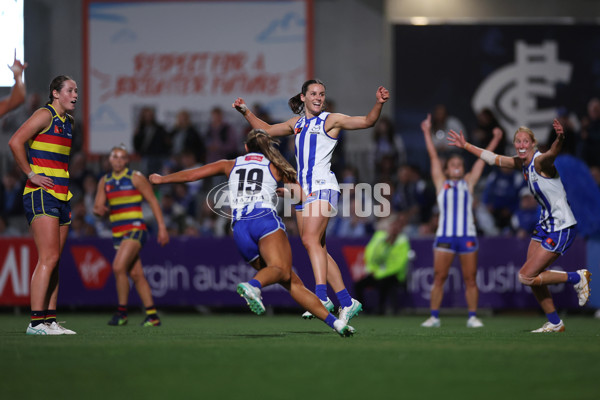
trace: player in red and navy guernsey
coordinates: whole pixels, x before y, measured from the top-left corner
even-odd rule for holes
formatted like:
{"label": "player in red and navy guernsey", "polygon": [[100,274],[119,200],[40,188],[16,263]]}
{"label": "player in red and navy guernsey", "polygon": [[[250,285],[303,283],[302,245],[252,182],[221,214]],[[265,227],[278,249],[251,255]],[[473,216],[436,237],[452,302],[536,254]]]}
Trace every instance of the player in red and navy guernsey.
{"label": "player in red and navy guernsey", "polygon": [[67,113],[74,110],[78,97],[76,81],[67,76],[62,75],[55,78],[50,85],[49,102],[43,107],[37,110],[15,133],[10,139],[9,144],[17,164],[28,177],[23,196],[24,206],[38,252],[38,260],[31,281],[31,321],[25,333],[33,335],[52,335],[75,334],[75,332],[61,326],[56,320],[56,311],[59,278],[58,263],[66,240],[71,219],[71,215],[68,166],[72,140],[73,118]]}
{"label": "player in red and navy guernsey", "polygon": [[127,166],[129,159],[127,150],[122,146],[112,148],[109,159],[113,171],[101,178],[98,184],[94,205],[94,213],[99,216],[103,216],[109,211],[113,237],[113,244],[117,252],[113,262],[118,298],[118,310],[107,324],[114,326],[121,326],[127,324],[128,318],[129,276],[133,281],[146,311],[146,318],[141,324],[146,327],[160,326],[161,322],[157,314],[150,287],[143,273],[142,264],[139,253],[147,239],[147,228],[143,218],[142,209],[142,202],[144,198],[149,204],[157,221],[158,233],[157,241],[162,246],[168,243],[169,237],[160,207],[149,182],[140,172],[131,170]]}

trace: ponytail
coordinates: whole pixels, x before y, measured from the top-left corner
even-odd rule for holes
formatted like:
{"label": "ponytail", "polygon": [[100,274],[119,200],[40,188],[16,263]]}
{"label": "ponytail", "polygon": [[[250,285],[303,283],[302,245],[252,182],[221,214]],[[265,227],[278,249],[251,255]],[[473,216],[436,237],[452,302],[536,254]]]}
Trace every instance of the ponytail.
{"label": "ponytail", "polygon": [[294,114],[301,114],[304,110],[304,104],[301,99],[301,95],[306,95],[309,86],[313,84],[317,84],[322,85],[325,89],[325,84],[321,80],[317,79],[312,79],[304,82],[302,86],[301,93],[299,93],[293,97],[289,99],[288,104]]}
{"label": "ponytail", "polygon": [[279,141],[269,136],[263,129],[252,129],[247,136],[246,145],[249,152],[255,152],[260,153],[266,156],[282,174],[284,182],[296,182],[296,171],[281,154],[276,147]]}

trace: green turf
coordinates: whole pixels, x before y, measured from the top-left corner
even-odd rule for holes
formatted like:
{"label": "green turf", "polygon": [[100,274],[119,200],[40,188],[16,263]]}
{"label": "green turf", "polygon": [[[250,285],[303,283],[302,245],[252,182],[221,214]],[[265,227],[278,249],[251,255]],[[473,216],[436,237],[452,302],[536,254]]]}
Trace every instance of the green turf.
{"label": "green turf", "polygon": [[220,315],[162,314],[163,326],[155,328],[140,328],[141,314],[130,315],[128,326],[112,328],[106,324],[110,314],[59,314],[69,322],[64,325],[78,332],[75,336],[34,337],[24,335],[29,317],[0,314],[0,399],[33,399],[32,393],[39,389],[63,399],[389,399],[600,399],[600,320],[589,317],[569,316],[565,318],[567,330],[561,334],[530,334],[529,330],[539,327],[545,322],[541,316],[484,318],[485,328],[477,330],[465,328],[466,317],[443,317],[443,327],[436,329],[420,328],[423,316],[378,317],[362,315],[351,321],[358,332],[353,338],[341,338],[319,320],[306,321],[295,315],[256,316],[252,315]]}

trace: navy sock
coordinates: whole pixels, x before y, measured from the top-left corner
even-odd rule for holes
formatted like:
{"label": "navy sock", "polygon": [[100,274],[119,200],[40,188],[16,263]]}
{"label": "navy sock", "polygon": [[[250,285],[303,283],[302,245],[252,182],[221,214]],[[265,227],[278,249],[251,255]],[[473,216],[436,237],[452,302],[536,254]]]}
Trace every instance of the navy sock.
{"label": "navy sock", "polygon": [[53,323],[51,322],[56,322],[56,310],[46,310],[45,313],[44,323],[51,324]]}
{"label": "navy sock", "polygon": [[44,322],[45,312],[43,311],[33,311],[32,309],[31,314],[31,320],[30,322],[32,327],[34,327]]}
{"label": "navy sock", "polygon": [[320,300],[324,302],[327,301],[327,285],[325,284],[317,284],[315,287],[315,293]]}
{"label": "navy sock", "polygon": [[261,284],[258,280],[255,279],[251,279],[248,283],[252,286],[257,288],[262,289],[262,285]]}
{"label": "navy sock", "polygon": [[439,310],[431,310],[431,316],[436,317],[434,318],[439,318]]}
{"label": "navy sock", "polygon": [[123,317],[127,317],[128,312],[127,310],[127,306],[125,305],[119,305],[118,308],[118,314],[122,316]]}
{"label": "navy sock", "polygon": [[556,311],[554,311],[554,312],[546,314],[547,317],[549,322],[556,325],[556,324],[560,323],[560,319]]}
{"label": "navy sock", "polygon": [[567,275],[568,275],[568,279],[567,282],[569,283],[576,284],[580,282],[581,278],[581,276],[576,272],[568,272]]}
{"label": "navy sock", "polygon": [[337,320],[330,312],[324,321],[324,322],[333,329],[334,329],[334,322]]}
{"label": "navy sock", "polygon": [[345,289],[344,289],[336,293],[336,295],[342,307],[350,307],[352,304],[352,299],[347,290]]}
{"label": "navy sock", "polygon": [[469,311],[468,314],[468,318],[472,317],[476,317],[476,312],[474,311]]}

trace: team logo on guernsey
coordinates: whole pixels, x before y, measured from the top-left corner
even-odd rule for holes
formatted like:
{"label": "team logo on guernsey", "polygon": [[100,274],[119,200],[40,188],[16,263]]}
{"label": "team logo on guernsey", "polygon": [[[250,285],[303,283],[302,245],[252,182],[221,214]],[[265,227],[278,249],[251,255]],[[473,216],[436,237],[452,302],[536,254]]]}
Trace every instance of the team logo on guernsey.
{"label": "team logo on guernsey", "polygon": [[300,127],[298,127],[294,129],[294,134],[298,134],[302,132],[302,128]]}
{"label": "team logo on guernsey", "polygon": [[63,132],[63,128],[56,125],[55,125],[54,129],[54,133],[58,134],[62,134]]}
{"label": "team logo on guernsey", "polygon": [[236,195],[232,195],[228,182],[223,182],[210,190],[206,198],[207,205],[214,213],[224,218],[231,219],[234,217],[231,213],[239,212],[248,213],[257,207],[265,212],[261,213],[256,213],[251,216],[245,216],[235,219],[252,219],[261,217],[267,213],[271,212],[271,208],[262,208],[259,203],[263,202],[267,204],[271,204],[276,208],[279,198],[275,193],[271,193],[262,187],[259,182],[253,182],[250,187],[246,187],[239,191]]}
{"label": "team logo on guernsey", "polygon": [[243,159],[246,161],[262,161],[264,158],[264,156],[258,155],[248,155]]}

